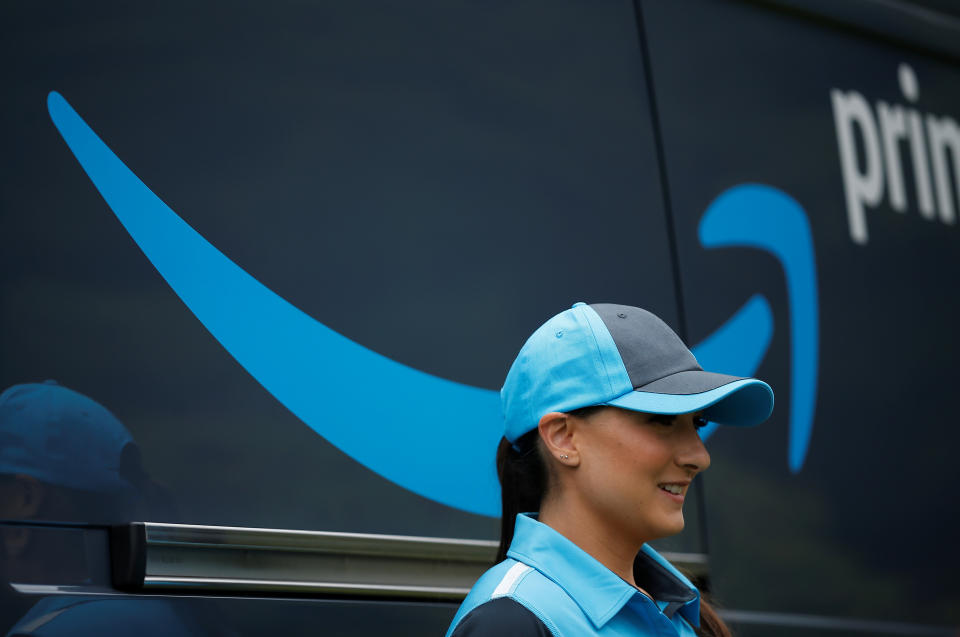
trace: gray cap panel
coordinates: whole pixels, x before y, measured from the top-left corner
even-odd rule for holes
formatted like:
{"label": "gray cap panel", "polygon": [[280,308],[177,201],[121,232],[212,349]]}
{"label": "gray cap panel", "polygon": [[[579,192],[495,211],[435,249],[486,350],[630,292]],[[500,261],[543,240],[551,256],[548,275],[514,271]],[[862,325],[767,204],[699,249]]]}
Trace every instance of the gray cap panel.
{"label": "gray cap panel", "polygon": [[633,387],[640,388],[654,381],[679,372],[702,370],[695,358],[682,341],[666,323],[648,311],[630,306],[603,303],[589,305],[601,318],[611,335],[618,349]]}
{"label": "gray cap panel", "polygon": [[697,394],[712,390],[738,380],[743,380],[743,377],[734,376],[705,371],[683,371],[658,380],[636,389],[640,391],[664,394],[684,395],[689,394]]}

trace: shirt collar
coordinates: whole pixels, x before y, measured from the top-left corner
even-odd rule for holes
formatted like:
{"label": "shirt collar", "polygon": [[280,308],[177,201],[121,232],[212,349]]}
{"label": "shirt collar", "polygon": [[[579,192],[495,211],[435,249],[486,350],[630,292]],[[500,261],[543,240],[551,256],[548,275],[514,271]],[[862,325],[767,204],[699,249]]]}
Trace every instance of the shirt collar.
{"label": "shirt collar", "polygon": [[694,627],[699,627],[700,613],[700,597],[698,589],[678,570],[667,560],[648,545],[644,544],[634,561],[634,572],[636,581],[658,601],[667,603],[664,609],[665,614],[671,615],[676,611]]}
{"label": "shirt collar", "polygon": [[[517,515],[514,537],[507,555],[534,568],[564,589],[590,619],[596,628],[600,629],[636,595],[642,595],[636,589],[558,532],[527,514]],[[639,568],[644,575],[640,580],[652,588],[645,588],[656,600],[680,604],[678,612],[694,626],[699,626],[699,594],[696,588],[666,560],[645,544],[634,565],[635,573]]]}

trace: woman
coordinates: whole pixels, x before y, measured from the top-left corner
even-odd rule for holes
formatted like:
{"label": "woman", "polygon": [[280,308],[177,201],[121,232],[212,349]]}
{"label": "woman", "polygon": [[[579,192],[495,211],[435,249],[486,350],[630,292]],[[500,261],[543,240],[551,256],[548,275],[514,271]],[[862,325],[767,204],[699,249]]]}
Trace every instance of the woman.
{"label": "woman", "polygon": [[501,395],[506,429],[496,459],[504,498],[499,563],[478,580],[452,622],[448,637],[527,635],[730,635],[727,629],[689,581],[646,543],[681,531],[684,525],[682,505],[692,478],[709,466],[710,458],[696,430],[708,421],[734,425],[754,425],[766,419],[773,409],[773,392],[764,382],[703,371],[679,337],[662,320],[642,309],[619,305],[578,303],[543,324],[524,345],[508,373]]}

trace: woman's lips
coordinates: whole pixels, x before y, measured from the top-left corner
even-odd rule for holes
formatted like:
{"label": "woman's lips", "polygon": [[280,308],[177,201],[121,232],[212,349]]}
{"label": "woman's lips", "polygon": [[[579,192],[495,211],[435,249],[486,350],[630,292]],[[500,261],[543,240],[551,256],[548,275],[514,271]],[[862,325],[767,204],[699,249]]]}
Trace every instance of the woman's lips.
{"label": "woman's lips", "polygon": [[670,482],[658,484],[658,488],[668,497],[677,502],[681,503],[684,501],[685,495],[689,482]]}

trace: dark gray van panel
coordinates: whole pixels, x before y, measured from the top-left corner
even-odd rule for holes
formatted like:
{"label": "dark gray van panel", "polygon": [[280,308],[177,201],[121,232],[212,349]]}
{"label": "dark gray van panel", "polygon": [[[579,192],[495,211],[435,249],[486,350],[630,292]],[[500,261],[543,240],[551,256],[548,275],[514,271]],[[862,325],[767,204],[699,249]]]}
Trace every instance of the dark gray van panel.
{"label": "dark gray van panel", "polygon": [[[641,304],[679,327],[663,198],[633,8],[629,2],[417,3],[174,4],[159,6],[101,3],[95,5],[8,3],[2,11],[4,161],[0,386],[54,379],[107,407],[130,433],[142,457],[135,464],[150,492],[123,509],[38,510],[26,518],[93,526],[89,533],[105,533],[106,525],[136,521],[490,539],[496,537],[497,520],[447,507],[402,488],[356,462],[297,419],[224,350],[164,281],[106,205],[51,122],[46,97],[56,90],[139,178],[202,236],[260,282],[319,322],[384,356],[442,378],[495,391],[524,338],[546,317],[580,300]],[[35,568],[18,598],[29,606],[65,576],[54,568]],[[430,472],[430,458],[420,458],[412,435],[410,447],[395,450],[415,470]],[[77,530],[18,526],[17,533],[49,536],[48,547]],[[701,552],[697,521],[673,546]],[[332,605],[296,602],[322,626]],[[418,413],[397,413],[391,426],[416,432]],[[374,428],[358,403],[350,426]],[[448,602],[424,611],[424,616],[453,615]],[[318,385],[315,399],[323,405],[339,401]],[[378,378],[368,379],[371,401],[376,399]]]}
{"label": "dark gray van panel", "polygon": [[[267,632],[350,634],[439,634],[456,610],[451,597],[335,592],[330,582],[241,583],[227,576],[259,561],[243,538],[304,530],[360,535],[368,558],[384,533],[406,547],[433,538],[492,540],[498,520],[440,504],[389,481],[326,441],[258,383],[193,315],[119,223],[51,122],[46,97],[56,90],[136,175],[193,228],[246,272],[314,319],[391,360],[466,385],[495,391],[521,342],[543,318],[577,301],[629,303],[652,309],[681,333],[703,361],[719,352],[773,384],[779,403],[770,424],[752,431],[726,430],[709,439],[714,462],[706,483],[710,566],[701,507],[687,507],[688,531],[661,544],[706,574],[740,635],[947,634],[957,624],[956,501],[939,493],[956,481],[956,432],[942,421],[951,410],[956,225],[942,206],[960,159],[930,141],[928,115],[945,141],[960,113],[952,19],[901,2],[854,2],[829,7],[819,1],[407,3],[347,3],[96,5],[8,3],[0,10],[4,182],[0,197],[0,388],[51,378],[99,402],[119,420],[112,441],[132,439],[112,466],[124,497],[64,484],[41,484],[45,506],[0,508],[0,630],[25,634],[134,633],[257,634]],[[226,559],[184,564],[178,555],[210,555],[211,542],[167,544],[142,571],[131,521],[200,525],[223,531]],[[906,131],[895,148],[901,171],[887,172],[879,102],[900,108],[905,132],[917,116],[924,136],[930,193],[923,204]],[[396,462],[434,476],[413,438],[396,449]],[[758,201],[771,202],[800,233],[768,232]],[[704,216],[723,194],[722,239],[700,231]],[[1,493],[25,493],[25,481],[0,467]],[[414,432],[421,414],[400,412],[392,426]],[[377,431],[359,402],[349,425]],[[183,573],[220,575],[215,583],[183,585]],[[317,402],[340,407],[337,396],[318,383]],[[288,545],[271,556],[279,573],[290,558]],[[131,532],[126,563],[120,556],[122,532]],[[810,437],[801,424],[805,408],[812,415]],[[904,203],[890,192],[899,174]],[[458,454],[454,421],[448,453]]]}
{"label": "dark gray van panel", "polygon": [[[57,89],[133,171],[203,236],[256,278],[308,314],[370,349],[418,369],[460,382],[496,390],[523,337],[547,314],[582,298],[643,303],[676,322],[664,217],[631,6],[627,2],[598,8],[582,3],[512,5],[497,13],[471,3],[412,7],[334,4],[200,8],[172,5],[148,10],[122,5],[54,11],[22,5],[12,8],[4,47],[22,63],[5,71],[14,86],[6,121],[14,163],[5,205],[4,326],[21,337],[5,343],[3,383],[53,378],[102,402],[124,422],[142,447],[145,468],[170,490],[179,511],[171,521],[449,535],[490,535],[492,522],[461,516],[394,488],[324,443],[251,380],[172,293],[101,200],[49,121],[45,105],[48,90]],[[398,427],[416,421],[416,414],[399,414]],[[317,401],[336,401],[319,387]]]}
{"label": "dark gray van panel", "polygon": [[[960,435],[951,422],[959,304],[950,283],[960,275],[956,246],[960,232],[937,198],[938,180],[928,122],[960,121],[960,70],[944,61],[820,22],[739,2],[674,3],[651,1],[642,4],[679,256],[685,327],[693,344],[704,338],[753,294],[762,294],[772,306],[774,330],[769,350],[758,372],[778,393],[773,420],[754,431],[723,430],[710,443],[715,462],[706,478],[713,578],[723,603],[733,609],[958,625],[960,552],[954,537],[960,511],[952,487],[960,477],[954,457]],[[791,351],[791,338],[810,325],[799,310],[811,307],[810,298],[789,293],[783,261],[753,245],[706,249],[700,239],[702,217],[720,195],[741,184],[759,184],[782,191],[803,208],[812,236],[816,272],[819,338],[812,436],[801,467],[794,474],[788,463],[795,393],[797,351]],[[892,174],[884,153],[880,103],[901,109],[908,127],[914,112],[922,120],[930,193],[937,212],[922,213],[909,137],[898,142],[899,169]],[[838,128],[851,131],[853,160],[846,169],[858,193],[865,178],[881,180],[881,194],[860,201],[866,237],[857,238],[848,208]],[[958,211],[960,178],[954,153],[943,184]],[[903,183],[903,211],[894,210],[891,197],[892,179]],[[868,160],[865,132],[876,137],[880,161]],[[870,118],[865,125],[848,112],[862,101]],[[839,91],[842,106],[836,114],[832,92]]]}

